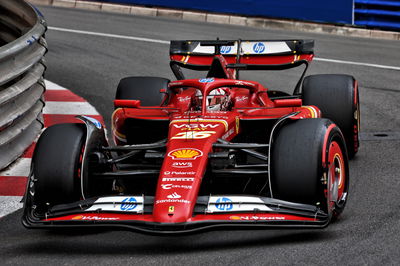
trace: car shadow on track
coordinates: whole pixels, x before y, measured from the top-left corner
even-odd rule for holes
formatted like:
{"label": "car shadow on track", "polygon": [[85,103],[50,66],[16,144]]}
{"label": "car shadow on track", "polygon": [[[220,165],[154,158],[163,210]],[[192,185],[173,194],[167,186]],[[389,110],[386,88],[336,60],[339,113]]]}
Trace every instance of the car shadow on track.
{"label": "car shadow on track", "polygon": [[[151,254],[158,255],[186,253],[197,253],[203,251],[219,251],[258,247],[275,247],[288,244],[299,245],[336,240],[341,234],[331,230],[324,229],[320,230],[302,230],[296,229],[274,230],[218,231],[207,232],[182,236],[153,236],[140,234],[128,231],[113,231],[98,229],[66,229],[50,231],[46,230],[27,230],[21,225],[14,222],[20,219],[22,212],[19,211],[6,217],[1,220],[3,227],[0,234],[4,242],[0,246],[5,253],[11,255],[15,254],[24,255],[77,255],[81,254],[92,255],[110,254],[119,255],[129,254],[146,255]],[[335,223],[329,228],[336,227]],[[13,240],[17,243],[12,244]]]}

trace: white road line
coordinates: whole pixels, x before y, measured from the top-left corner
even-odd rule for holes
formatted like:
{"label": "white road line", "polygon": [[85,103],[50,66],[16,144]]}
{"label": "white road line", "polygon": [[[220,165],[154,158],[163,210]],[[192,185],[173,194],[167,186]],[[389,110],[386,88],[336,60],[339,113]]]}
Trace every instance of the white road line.
{"label": "white road line", "polygon": [[[54,27],[48,27],[48,29],[56,31],[67,32],[81,34],[97,36],[113,38],[132,40],[139,41],[164,44],[168,44],[171,42],[162,40],[146,38],[130,36],[111,34],[79,30],[68,29],[64,28]],[[338,60],[334,59],[318,58],[314,58],[315,61],[327,62],[334,63],[354,65],[370,67],[400,71],[400,67],[394,66],[383,65],[367,63],[350,61]]]}
{"label": "white road line", "polygon": [[52,27],[48,27],[48,29],[58,31],[74,33],[97,36],[114,38],[132,40],[147,42],[158,43],[164,44],[168,44],[171,42],[161,40],[153,39],[138,37],[128,36],[113,34],[94,32],[79,30],[68,29],[64,28]]}
{"label": "white road line", "polygon": [[29,175],[31,160],[31,158],[20,158],[7,169],[3,171],[0,172],[0,176],[23,176],[25,177]]}
{"label": "white road line", "polygon": [[51,114],[76,115],[80,114],[83,115],[97,115],[99,114],[95,108],[88,103],[86,102],[60,102],[46,101],[46,104],[43,110],[44,115],[45,114]]}
{"label": "white road line", "polygon": [[318,58],[314,58],[315,61],[328,62],[334,63],[345,64],[355,65],[371,67],[384,69],[395,70],[400,71],[400,67],[383,65],[374,64],[357,62],[351,61],[347,61],[331,59]]}

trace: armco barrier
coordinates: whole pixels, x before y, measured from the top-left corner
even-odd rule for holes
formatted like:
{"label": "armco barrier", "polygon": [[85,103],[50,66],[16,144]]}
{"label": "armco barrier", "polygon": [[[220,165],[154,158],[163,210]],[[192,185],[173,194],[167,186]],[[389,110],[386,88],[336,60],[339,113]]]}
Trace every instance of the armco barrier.
{"label": "armco barrier", "polygon": [[400,0],[355,0],[355,25],[386,29],[400,31]]}
{"label": "armco barrier", "polygon": [[44,36],[46,29],[46,24],[44,19],[40,12],[22,0],[0,0],[0,36],[0,169],[3,169],[19,157],[38,135],[43,126],[42,109],[44,105],[42,98],[45,87],[43,80],[43,76],[45,68],[43,57],[47,50],[47,46]]}

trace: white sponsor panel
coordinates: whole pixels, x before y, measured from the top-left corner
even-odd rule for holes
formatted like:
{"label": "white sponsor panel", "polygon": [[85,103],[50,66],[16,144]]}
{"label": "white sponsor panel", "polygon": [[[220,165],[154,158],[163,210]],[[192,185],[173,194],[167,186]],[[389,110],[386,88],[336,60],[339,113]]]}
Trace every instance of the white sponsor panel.
{"label": "white sponsor panel", "polygon": [[288,45],[284,42],[260,42],[254,41],[256,42],[243,42],[241,48],[242,46],[242,53],[245,54],[274,54],[286,52],[290,52],[291,50]]}
{"label": "white sponsor panel", "polygon": [[131,212],[139,213],[143,212],[143,206],[144,200],[143,196],[114,196],[112,197],[103,197],[96,200],[94,205],[85,210],[88,211],[95,211],[99,210],[106,211]]}
{"label": "white sponsor panel", "polygon": [[227,195],[225,196],[211,196],[208,203],[207,212],[211,213],[216,212],[224,212],[247,211],[252,211],[256,210],[263,211],[272,211],[272,209],[266,206],[264,202],[260,198],[256,197],[238,196],[231,196]]}

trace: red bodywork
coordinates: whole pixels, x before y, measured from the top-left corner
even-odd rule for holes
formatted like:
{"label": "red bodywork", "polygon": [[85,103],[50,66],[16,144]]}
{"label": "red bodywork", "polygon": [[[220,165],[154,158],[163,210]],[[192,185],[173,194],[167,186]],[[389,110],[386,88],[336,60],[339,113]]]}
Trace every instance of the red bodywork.
{"label": "red bodywork", "polygon": [[[300,119],[320,117],[319,109],[314,106],[301,106],[301,99],[278,100],[274,101],[270,100],[267,94],[267,88],[256,82],[225,79],[214,79],[210,82],[202,82],[197,79],[171,82],[168,87],[176,92],[166,107],[122,107],[116,102],[117,108],[113,115],[113,133],[117,144],[124,145],[124,121],[130,118],[156,120],[166,120],[170,121],[169,131],[166,154],[161,169],[154,204],[153,215],[147,216],[145,220],[162,223],[182,223],[196,220],[200,217],[193,217],[193,211],[203,176],[206,170],[208,159],[208,155],[212,150],[212,145],[220,138],[229,141],[240,133],[240,121],[255,119],[277,119],[292,113],[298,113],[290,119]],[[202,111],[192,111],[192,104],[196,95],[196,89],[207,95],[213,90],[222,87],[231,87],[229,91],[233,106],[232,111],[207,111],[206,101],[202,101]],[[169,190],[163,189],[163,185],[172,183],[180,187],[190,187],[190,189],[180,188]],[[174,167],[174,163],[186,163],[190,161],[190,166],[182,169]],[[168,197],[173,191],[180,195],[179,199],[169,199]],[[188,158],[179,153],[188,153]],[[170,181],[177,177],[177,181]],[[180,91],[183,86],[186,90]]]}

